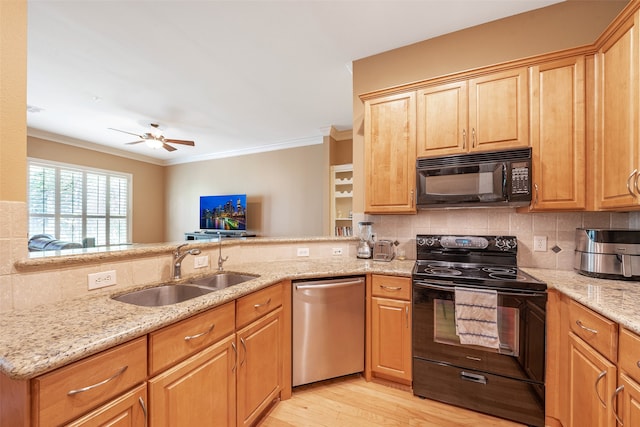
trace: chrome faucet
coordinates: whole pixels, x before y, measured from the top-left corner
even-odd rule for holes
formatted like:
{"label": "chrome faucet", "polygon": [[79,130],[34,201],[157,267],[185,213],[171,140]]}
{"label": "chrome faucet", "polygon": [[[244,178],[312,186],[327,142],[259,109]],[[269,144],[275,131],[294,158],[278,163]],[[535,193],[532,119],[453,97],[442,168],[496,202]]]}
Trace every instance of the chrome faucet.
{"label": "chrome faucet", "polygon": [[219,250],[218,265],[218,269],[219,271],[223,271],[223,263],[228,260],[228,256],[227,256],[223,258],[221,253],[222,243],[221,233],[219,232],[218,231]]}
{"label": "chrome faucet", "polygon": [[173,254],[174,260],[174,266],[173,264],[174,271],[173,278],[176,280],[181,278],[181,263],[184,258],[189,254],[194,255],[199,255],[201,252],[201,250],[197,248],[190,249],[180,254],[180,248],[187,246],[186,243],[178,246]]}

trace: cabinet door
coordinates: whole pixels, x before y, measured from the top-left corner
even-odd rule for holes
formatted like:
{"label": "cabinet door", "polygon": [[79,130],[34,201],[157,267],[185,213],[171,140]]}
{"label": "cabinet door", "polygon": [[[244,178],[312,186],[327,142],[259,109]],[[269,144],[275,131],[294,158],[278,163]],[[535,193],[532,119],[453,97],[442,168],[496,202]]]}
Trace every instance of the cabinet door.
{"label": "cabinet door", "polygon": [[235,425],[236,405],[236,385],[234,371],[236,367],[235,336],[231,335],[217,344],[211,346],[155,377],[149,380],[149,407],[150,425],[175,427],[210,426],[214,427]]}
{"label": "cabinet door", "polygon": [[622,387],[622,391],[618,398],[617,411],[618,415],[624,426],[640,426],[640,385],[625,374],[621,372],[619,380],[619,386]]}
{"label": "cabinet door", "polygon": [[147,390],[146,383],[139,386],[120,397],[108,403],[77,420],[69,424],[68,427],[108,426],[119,427],[143,427],[147,426]]}
{"label": "cabinet door", "polygon": [[533,178],[534,196],[531,208],[535,210],[552,210],[581,209],[585,208],[585,59],[581,56],[531,67],[531,140],[533,163]]}
{"label": "cabinet door", "polygon": [[406,384],[410,384],[412,376],[411,331],[411,302],[380,298],[372,298],[372,370],[374,374],[396,380],[400,380]]}
{"label": "cabinet door", "polygon": [[469,127],[471,142],[470,151],[482,151],[525,147],[529,145],[529,136],[528,89],[527,68],[518,68],[494,73],[469,80]]}
{"label": "cabinet door", "polygon": [[568,397],[569,411],[569,427],[581,427],[585,426],[602,427],[616,427],[615,417],[611,408],[610,397],[616,388],[616,366],[605,358],[574,334],[570,332],[569,337],[569,393]]}
{"label": "cabinet door", "polygon": [[282,376],[283,318],[283,308],[279,308],[237,332],[238,352],[237,383],[237,426],[249,426],[254,422],[279,394],[282,387]]}
{"label": "cabinet door", "polygon": [[364,150],[365,158],[364,169],[365,177],[365,213],[415,213],[415,172],[416,150],[416,92],[411,92],[365,101],[365,112]]}
{"label": "cabinet door", "polygon": [[435,86],[417,91],[417,157],[457,154],[467,151],[468,147],[467,127],[468,119],[468,90],[466,81],[462,81]]}
{"label": "cabinet door", "polygon": [[596,174],[595,185],[596,209],[606,209],[635,206],[639,203],[635,187],[638,183],[637,170],[640,166],[638,160],[639,156],[638,137],[638,60],[638,13],[627,22],[608,40],[599,53],[600,89],[599,100],[600,114],[598,137],[596,145]]}

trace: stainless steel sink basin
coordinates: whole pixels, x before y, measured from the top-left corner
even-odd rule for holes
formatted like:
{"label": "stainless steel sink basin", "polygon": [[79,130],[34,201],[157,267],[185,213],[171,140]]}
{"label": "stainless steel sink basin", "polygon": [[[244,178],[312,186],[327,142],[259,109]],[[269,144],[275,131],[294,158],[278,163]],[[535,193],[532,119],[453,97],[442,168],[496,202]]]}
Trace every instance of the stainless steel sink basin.
{"label": "stainless steel sink basin", "polygon": [[217,290],[222,289],[260,277],[257,275],[253,275],[238,273],[225,272],[188,281],[189,284],[213,290]]}
{"label": "stainless steel sink basin", "polygon": [[154,307],[159,306],[169,305],[185,301],[213,292],[216,289],[211,289],[197,286],[193,286],[186,284],[178,285],[164,285],[156,287],[144,289],[112,297],[115,300],[140,306]]}

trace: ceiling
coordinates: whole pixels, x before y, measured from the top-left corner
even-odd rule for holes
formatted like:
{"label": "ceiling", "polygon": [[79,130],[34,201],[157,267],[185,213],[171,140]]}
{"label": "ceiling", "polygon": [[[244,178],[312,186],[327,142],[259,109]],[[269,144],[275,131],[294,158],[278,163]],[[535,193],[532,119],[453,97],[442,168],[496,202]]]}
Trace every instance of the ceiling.
{"label": "ceiling", "polygon": [[[86,0],[82,1],[28,0],[28,134],[160,164],[175,164],[320,143],[332,125],[341,131],[352,127],[352,89],[351,62],[365,57],[475,25],[556,3],[559,0],[371,0],[257,1],[183,0]],[[145,144],[125,145],[140,138],[108,129],[115,128],[138,134],[152,131],[149,123],[158,123],[165,138],[195,140],[195,147],[176,145],[177,151],[149,148]]]}

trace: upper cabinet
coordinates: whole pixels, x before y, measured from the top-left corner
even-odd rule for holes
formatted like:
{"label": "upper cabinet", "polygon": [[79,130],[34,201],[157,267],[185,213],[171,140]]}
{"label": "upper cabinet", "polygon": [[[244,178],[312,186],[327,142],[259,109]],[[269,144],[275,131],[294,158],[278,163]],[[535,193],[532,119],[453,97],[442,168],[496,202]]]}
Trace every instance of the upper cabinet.
{"label": "upper cabinet", "polygon": [[415,213],[415,171],[416,149],[416,92],[409,92],[365,100],[364,141],[365,213]]}
{"label": "upper cabinet", "polygon": [[585,166],[585,60],[584,55],[540,64],[531,67],[530,86],[531,110],[531,140],[533,163],[533,199],[529,210],[581,210],[585,208],[586,177]]}
{"label": "upper cabinet", "polygon": [[466,80],[432,86],[418,90],[417,157],[436,156],[478,151],[485,151],[524,147],[529,146],[528,125],[528,83],[526,66],[507,70],[495,72]]}
{"label": "upper cabinet", "polygon": [[638,65],[640,65],[638,55],[639,42],[638,29],[638,11],[618,26],[601,47],[596,58],[600,77],[598,81],[599,110],[596,125],[595,170],[594,189],[596,210],[606,209],[635,208],[640,207],[640,155],[638,135],[639,79]]}

